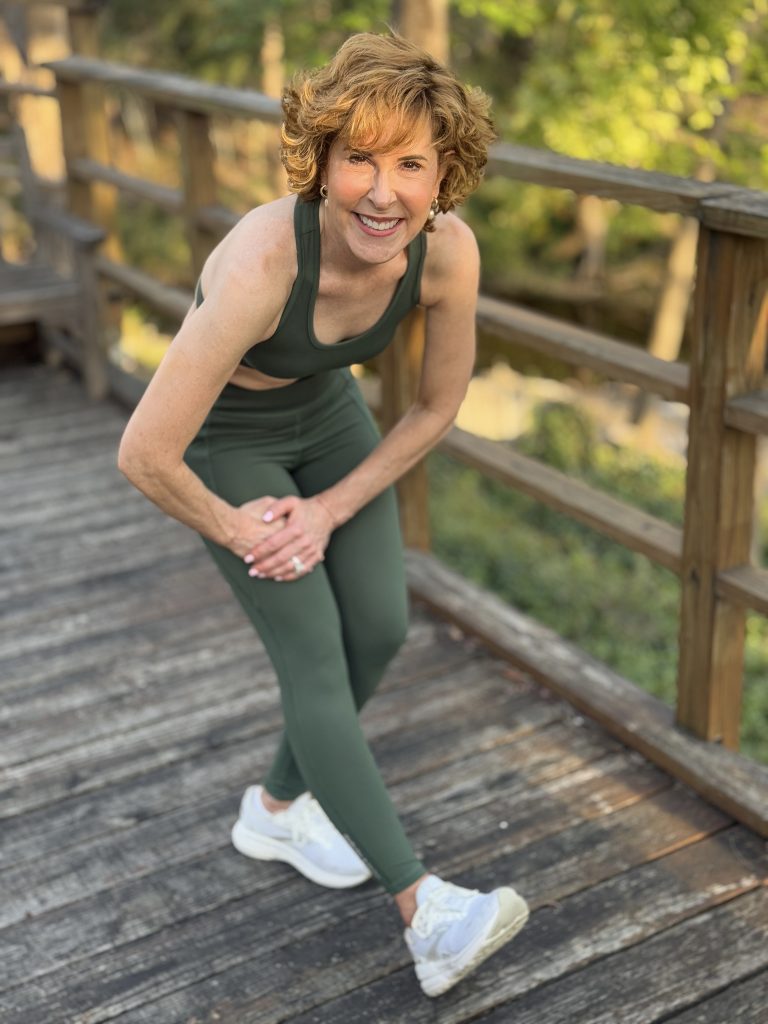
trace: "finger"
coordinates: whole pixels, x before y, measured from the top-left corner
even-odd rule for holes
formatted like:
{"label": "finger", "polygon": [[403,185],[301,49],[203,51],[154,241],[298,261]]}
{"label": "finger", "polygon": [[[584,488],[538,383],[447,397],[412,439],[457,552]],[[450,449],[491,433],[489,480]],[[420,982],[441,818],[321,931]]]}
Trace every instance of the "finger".
{"label": "finger", "polygon": [[283,526],[272,533],[263,541],[253,546],[250,553],[253,557],[252,562],[256,568],[265,569],[272,568],[276,564],[285,560],[286,556],[285,548],[290,545],[294,545],[297,540],[302,537],[302,530],[297,526]]}
{"label": "finger", "polygon": [[261,519],[265,522],[271,522],[275,519],[287,515],[294,510],[302,500],[298,496],[290,495],[275,501],[263,514]]}

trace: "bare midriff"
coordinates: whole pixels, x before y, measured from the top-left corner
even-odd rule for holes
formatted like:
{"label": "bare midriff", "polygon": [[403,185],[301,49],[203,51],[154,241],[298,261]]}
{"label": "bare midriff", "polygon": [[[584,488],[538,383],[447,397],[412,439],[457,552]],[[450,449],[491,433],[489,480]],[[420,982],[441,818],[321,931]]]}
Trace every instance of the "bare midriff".
{"label": "bare midriff", "polygon": [[289,379],[272,377],[252,368],[240,365],[235,370],[228,382],[237,386],[254,390],[266,390],[286,386],[294,382],[299,378]]}

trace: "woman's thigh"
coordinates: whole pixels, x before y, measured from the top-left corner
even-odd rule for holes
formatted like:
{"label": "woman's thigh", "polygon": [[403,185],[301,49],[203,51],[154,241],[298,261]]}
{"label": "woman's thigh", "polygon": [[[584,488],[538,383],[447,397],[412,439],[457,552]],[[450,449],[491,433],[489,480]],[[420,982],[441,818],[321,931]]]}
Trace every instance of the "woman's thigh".
{"label": "woman's thigh", "polygon": [[[407,629],[408,613],[401,532],[395,490],[391,485],[360,509],[353,517],[333,532],[326,552],[324,565],[341,615],[349,656],[354,659],[361,652],[374,663],[387,662],[403,641]],[[323,491],[353,470],[373,451],[380,440],[379,431],[354,381],[350,380],[338,420],[329,436],[306,445],[307,458],[294,475],[300,491],[307,496]]]}

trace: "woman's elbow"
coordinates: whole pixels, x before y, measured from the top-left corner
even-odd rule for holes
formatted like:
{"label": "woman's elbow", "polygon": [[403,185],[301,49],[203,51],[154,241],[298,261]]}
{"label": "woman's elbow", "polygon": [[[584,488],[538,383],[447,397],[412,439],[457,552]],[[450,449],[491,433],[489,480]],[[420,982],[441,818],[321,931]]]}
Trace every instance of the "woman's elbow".
{"label": "woman's elbow", "polygon": [[141,443],[131,431],[129,426],[124,432],[119,445],[117,456],[117,469],[131,482],[137,485],[139,480],[144,479],[152,473],[150,453],[146,451],[146,446]]}

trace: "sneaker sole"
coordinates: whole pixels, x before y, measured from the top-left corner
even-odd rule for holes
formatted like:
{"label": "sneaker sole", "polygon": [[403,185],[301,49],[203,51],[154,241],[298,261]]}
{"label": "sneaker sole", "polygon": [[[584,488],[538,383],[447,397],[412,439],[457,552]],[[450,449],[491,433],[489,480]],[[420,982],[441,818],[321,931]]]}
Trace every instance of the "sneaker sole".
{"label": "sneaker sole", "polygon": [[[500,905],[499,912],[489,932],[480,940],[476,949],[465,950],[454,958],[437,965],[422,964],[417,966],[417,975],[423,992],[430,997],[436,997],[446,992],[474,970],[501,947],[517,935],[527,922],[530,912],[526,901],[514,890],[508,887],[496,890]],[[468,960],[462,964],[463,958],[468,956]]]}
{"label": "sneaker sole", "polygon": [[303,875],[317,884],[331,888],[350,888],[361,884],[371,877],[371,871],[361,872],[356,875],[343,875],[334,874],[318,866],[300,853],[297,849],[288,847],[279,840],[256,834],[238,820],[233,827],[231,835],[233,845],[240,853],[251,858],[265,861],[276,860],[288,863]]}

